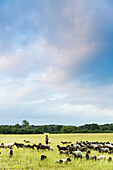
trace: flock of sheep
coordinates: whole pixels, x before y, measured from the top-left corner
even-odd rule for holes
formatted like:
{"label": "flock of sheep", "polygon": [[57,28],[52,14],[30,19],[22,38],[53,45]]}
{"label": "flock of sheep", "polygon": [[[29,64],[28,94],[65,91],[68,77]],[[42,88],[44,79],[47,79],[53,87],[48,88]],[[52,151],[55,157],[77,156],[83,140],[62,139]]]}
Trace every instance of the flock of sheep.
{"label": "flock of sheep", "polygon": [[[57,145],[58,150],[60,155],[64,154],[67,155],[68,158],[66,159],[61,159],[56,163],[61,163],[66,162],[64,163],[70,162],[72,158],[81,158],[79,159],[86,158],[88,161],[89,159],[94,160],[102,160],[100,159],[106,160],[106,159],[105,155],[101,155],[97,157],[98,156],[94,155],[91,154],[92,150],[94,150],[100,153],[104,153],[112,154],[113,152],[113,143],[105,142],[100,142],[94,141],[96,142],[82,141],[78,141],[74,144],[70,141],[62,141],[60,142],[64,145],[63,146]],[[24,142],[27,144],[21,143],[16,143],[18,142],[6,144],[2,143],[0,144],[0,148],[9,148],[9,154],[12,158],[13,154],[13,147],[16,146],[18,148],[24,148],[37,149],[37,151],[42,150],[52,150],[53,152],[53,147],[48,146],[50,145],[45,145],[40,143],[37,145],[38,144],[33,144],[31,145],[26,143],[30,143],[30,141],[28,141],[24,140]],[[47,156],[45,155],[41,155],[41,160],[43,160],[47,158]],[[110,157],[109,156],[108,161],[112,161],[112,157]],[[31,142],[34,143],[36,142]],[[1,155],[1,151],[0,153]]]}
{"label": "flock of sheep", "polygon": [[[78,142],[77,140],[76,144],[72,144],[71,141],[67,142],[65,142],[61,141],[62,144],[67,144],[71,143],[70,145],[64,146],[57,145],[58,149],[60,154],[65,154],[69,156],[70,157],[66,159],[65,162],[71,161],[71,159],[69,158],[73,157],[78,159],[79,158],[86,158],[87,160],[91,159],[89,160],[102,160],[100,159],[106,160],[106,159],[105,155],[101,155],[97,157],[96,155],[91,155],[91,150],[94,150],[100,153],[105,153],[103,152],[110,154],[112,154],[113,152],[113,143],[105,142],[99,142],[95,141],[97,142],[80,141]],[[109,162],[112,161],[112,157],[109,157],[108,160]]]}

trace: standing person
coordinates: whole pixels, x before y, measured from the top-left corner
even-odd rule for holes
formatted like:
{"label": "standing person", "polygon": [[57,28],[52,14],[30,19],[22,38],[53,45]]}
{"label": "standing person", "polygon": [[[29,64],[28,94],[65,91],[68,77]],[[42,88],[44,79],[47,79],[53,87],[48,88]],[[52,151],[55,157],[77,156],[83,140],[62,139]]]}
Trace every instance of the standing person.
{"label": "standing person", "polygon": [[48,135],[46,135],[45,140],[46,145],[48,145],[49,139]]}

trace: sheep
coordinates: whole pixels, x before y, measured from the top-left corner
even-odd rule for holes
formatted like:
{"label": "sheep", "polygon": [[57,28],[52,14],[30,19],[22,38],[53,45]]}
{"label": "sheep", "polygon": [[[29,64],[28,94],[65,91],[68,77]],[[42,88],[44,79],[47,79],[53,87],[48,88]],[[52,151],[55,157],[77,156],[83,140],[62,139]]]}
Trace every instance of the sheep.
{"label": "sheep", "polygon": [[90,158],[91,160],[95,159],[96,162],[97,158],[96,155],[91,155]]}
{"label": "sheep", "polygon": [[24,145],[25,149],[26,148],[34,149],[35,145],[36,144],[32,145],[27,144],[29,145]]}
{"label": "sheep", "polygon": [[89,154],[87,152],[85,156],[88,161],[89,158]]}
{"label": "sheep", "polygon": [[1,146],[3,146],[3,148],[12,148],[14,145],[14,143],[9,143],[7,144],[1,143]]}
{"label": "sheep", "polygon": [[60,152],[60,150],[68,150],[68,148],[66,147],[60,147],[58,144],[57,146]]}
{"label": "sheep", "polygon": [[4,148],[4,145],[2,144],[0,144],[0,148]]}
{"label": "sheep", "polygon": [[30,149],[34,149],[35,145],[34,143],[34,145],[30,145],[29,149],[30,147]]}
{"label": "sheep", "polygon": [[112,161],[112,157],[109,157],[108,160],[109,162]]}
{"label": "sheep", "polygon": [[107,144],[106,147],[110,149],[108,150],[113,150],[113,146],[111,144]]}
{"label": "sheep", "polygon": [[41,155],[41,160],[47,159],[45,158],[48,156],[42,155]]}
{"label": "sheep", "polygon": [[40,145],[38,145],[34,144],[34,145],[37,149],[38,152],[40,148]]}
{"label": "sheep", "polygon": [[71,146],[73,145],[69,146],[69,144],[67,147],[69,152],[73,151],[77,151],[77,147]]}
{"label": "sheep", "polygon": [[71,159],[69,158],[65,159],[61,159],[58,161],[56,162],[58,163],[62,164],[60,163],[66,163],[71,162]]}
{"label": "sheep", "polygon": [[68,154],[68,151],[60,150],[60,153],[58,154]]}
{"label": "sheep", "polygon": [[87,152],[87,147],[81,147],[80,146],[79,151],[86,152]]}
{"label": "sheep", "polygon": [[86,158],[88,161],[90,152],[89,150],[86,154],[82,154],[82,157]]}
{"label": "sheep", "polygon": [[80,145],[78,144],[71,144],[71,148],[72,147],[80,148]]}
{"label": "sheep", "polygon": [[80,151],[72,151],[73,156],[74,154],[74,160],[77,156],[77,159],[80,158],[82,159],[82,152]]}
{"label": "sheep", "polygon": [[102,160],[101,159],[105,160],[107,158],[103,155],[102,155],[98,157],[98,160]]}
{"label": "sheep", "polygon": [[46,145],[40,145],[40,149],[46,150],[46,149],[50,150],[50,146]]}
{"label": "sheep", "polygon": [[73,142],[70,141],[64,141],[66,142],[61,141],[62,144],[68,144]]}
{"label": "sheep", "polygon": [[37,149],[38,150],[40,149],[47,150],[45,149],[51,150],[53,149],[51,146],[51,149],[50,148],[50,146],[46,145],[42,145],[40,142],[39,145],[35,145],[34,143],[34,145]]}
{"label": "sheep", "polygon": [[21,143],[16,143],[15,141],[14,145],[18,148],[23,148],[25,145]]}
{"label": "sheep", "polygon": [[90,144],[89,145],[88,143],[87,148],[92,149],[94,149],[94,146]]}
{"label": "sheep", "polygon": [[13,153],[13,149],[11,148],[9,151],[10,157],[12,157]]}
{"label": "sheep", "polygon": [[25,143],[30,143],[30,141],[24,140]]}
{"label": "sheep", "polygon": [[110,150],[107,148],[99,148],[99,152],[102,153],[100,152],[104,153],[102,152],[108,152]]}

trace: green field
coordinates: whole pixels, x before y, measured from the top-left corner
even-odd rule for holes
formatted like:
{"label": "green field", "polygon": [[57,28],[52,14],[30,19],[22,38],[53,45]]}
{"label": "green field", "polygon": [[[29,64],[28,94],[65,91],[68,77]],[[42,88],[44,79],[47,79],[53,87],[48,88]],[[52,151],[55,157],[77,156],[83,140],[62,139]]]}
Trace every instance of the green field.
{"label": "green field", "polygon": [[[35,169],[33,170],[41,169],[45,169],[43,170],[50,169],[54,170],[52,169],[80,170],[105,170],[103,169],[113,170],[113,161],[111,162],[106,161],[102,160],[98,161],[90,160],[86,160],[84,157],[82,160],[78,159],[71,158],[72,161],[67,164],[59,164],[55,162],[63,158],[67,158],[69,156],[63,155],[59,155],[59,152],[56,146],[59,144],[60,145],[61,145],[61,141],[67,141],[71,140],[74,144],[77,141],[87,141],[85,140],[91,141],[108,142],[106,141],[113,142],[113,134],[49,134],[49,137],[51,142],[50,146],[53,147],[54,151],[37,151],[35,148],[34,150],[26,148],[25,149],[21,148],[17,149],[15,145],[13,149],[14,153],[12,159],[9,155],[9,149],[1,148],[0,149],[1,154],[0,155],[0,169]],[[40,135],[0,135],[0,143],[2,143],[19,142],[24,143],[24,138],[25,140],[29,140],[32,142],[36,142],[36,144],[43,143],[44,145],[45,135],[43,134]],[[113,159],[113,154],[110,154],[106,153],[102,154],[97,151],[95,151],[91,150],[91,155],[96,154],[97,156],[101,155],[105,155],[108,159],[110,155]],[[43,161],[39,160],[42,154],[46,155],[47,159]]]}

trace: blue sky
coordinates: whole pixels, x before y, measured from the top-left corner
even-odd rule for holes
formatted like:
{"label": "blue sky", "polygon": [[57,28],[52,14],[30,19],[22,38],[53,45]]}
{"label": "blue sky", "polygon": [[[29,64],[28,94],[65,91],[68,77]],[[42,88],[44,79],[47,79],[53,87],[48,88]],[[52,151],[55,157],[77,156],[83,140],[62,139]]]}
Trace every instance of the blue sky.
{"label": "blue sky", "polygon": [[54,124],[79,125],[89,123],[98,123],[100,124],[113,122],[113,2],[110,0],[85,0],[35,0],[21,0],[17,1],[13,0],[1,0],[0,3],[0,116],[1,114],[0,124],[12,124],[21,123],[24,118],[32,124]]}

